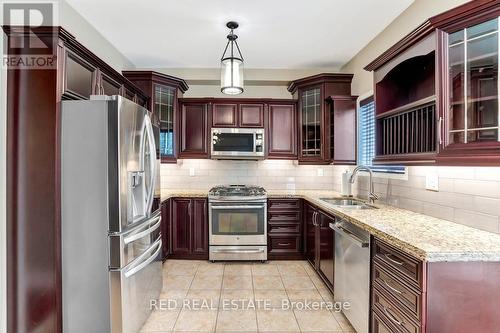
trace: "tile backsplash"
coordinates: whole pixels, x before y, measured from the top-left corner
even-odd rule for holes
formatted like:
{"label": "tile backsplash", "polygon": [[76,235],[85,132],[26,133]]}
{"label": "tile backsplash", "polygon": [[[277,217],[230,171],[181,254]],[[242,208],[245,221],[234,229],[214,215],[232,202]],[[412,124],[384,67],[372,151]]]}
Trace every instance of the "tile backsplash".
{"label": "tile backsplash", "polygon": [[[408,167],[407,177],[395,179],[382,177],[374,177],[375,189],[381,201],[391,205],[455,222],[491,232],[500,233],[500,167],[486,168],[464,167]],[[251,161],[180,160],[175,164],[161,164],[161,187],[171,189],[207,189],[218,184],[252,184],[259,185],[271,190],[316,189],[340,191],[341,173],[353,167],[326,165],[322,166],[300,165],[293,161],[277,160]],[[368,193],[368,178],[361,173],[353,188],[353,194],[366,198]],[[438,175],[439,191],[430,191],[425,189],[426,175]]]}

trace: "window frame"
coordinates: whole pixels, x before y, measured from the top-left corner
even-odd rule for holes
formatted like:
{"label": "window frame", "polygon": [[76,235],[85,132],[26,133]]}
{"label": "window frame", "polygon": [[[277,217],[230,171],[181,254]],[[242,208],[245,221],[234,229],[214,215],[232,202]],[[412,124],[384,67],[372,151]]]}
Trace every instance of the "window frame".
{"label": "window frame", "polygon": [[[362,119],[361,108],[365,105],[369,103],[375,103],[373,91],[371,91],[366,93],[359,96],[357,100],[356,106],[357,118],[357,146],[358,144],[357,155],[358,165],[361,165],[361,154],[363,145],[362,130],[361,132],[362,126],[361,125]],[[408,176],[407,167],[403,166],[385,165],[373,165],[373,161],[372,163],[366,165],[372,168],[375,177],[386,178],[407,179]],[[374,118],[375,116],[375,106],[374,104]],[[375,143],[376,137],[374,141],[374,147]],[[375,126],[375,120],[374,122],[374,128]],[[374,130],[375,133],[375,127]]]}

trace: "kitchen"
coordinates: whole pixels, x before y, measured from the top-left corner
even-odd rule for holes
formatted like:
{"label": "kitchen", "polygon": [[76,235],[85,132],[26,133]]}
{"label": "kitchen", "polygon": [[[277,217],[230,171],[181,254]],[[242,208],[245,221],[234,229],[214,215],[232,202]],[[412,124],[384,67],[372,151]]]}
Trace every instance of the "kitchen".
{"label": "kitchen", "polygon": [[[498,22],[500,2],[492,0],[318,1],[290,5],[282,0],[266,1],[267,11],[242,1],[219,0],[210,5],[194,0],[177,3],[68,0],[35,5],[15,1],[2,3],[3,16],[1,89],[2,155],[2,231],[0,332],[427,332],[500,332],[499,288],[500,264],[500,142]],[[29,10],[41,13],[44,24],[30,24],[17,13]],[[42,62],[38,69],[21,62],[27,54],[57,62]]]}

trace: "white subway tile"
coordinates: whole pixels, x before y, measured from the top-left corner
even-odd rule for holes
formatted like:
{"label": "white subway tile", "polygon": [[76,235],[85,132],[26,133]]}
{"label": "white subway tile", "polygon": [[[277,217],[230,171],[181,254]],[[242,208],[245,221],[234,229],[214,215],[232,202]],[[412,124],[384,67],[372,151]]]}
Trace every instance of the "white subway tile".
{"label": "white subway tile", "polygon": [[498,216],[489,215],[476,212],[459,209],[455,209],[454,222],[473,227],[479,229],[495,233],[499,233],[499,229],[500,221]]}

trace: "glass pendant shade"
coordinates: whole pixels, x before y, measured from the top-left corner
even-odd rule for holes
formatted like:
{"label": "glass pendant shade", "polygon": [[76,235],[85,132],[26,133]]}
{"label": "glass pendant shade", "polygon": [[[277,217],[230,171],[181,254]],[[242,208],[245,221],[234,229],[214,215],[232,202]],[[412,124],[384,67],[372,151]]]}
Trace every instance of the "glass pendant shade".
{"label": "glass pendant shade", "polygon": [[221,60],[221,92],[225,94],[232,95],[236,95],[242,93],[244,89],[243,82],[243,63],[242,59],[236,58],[226,58]]}

